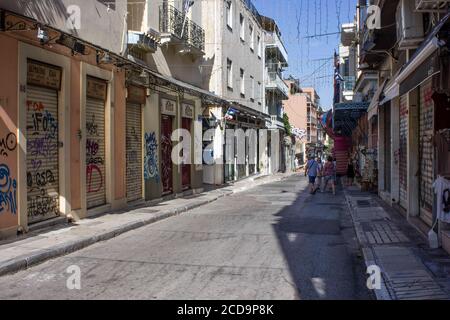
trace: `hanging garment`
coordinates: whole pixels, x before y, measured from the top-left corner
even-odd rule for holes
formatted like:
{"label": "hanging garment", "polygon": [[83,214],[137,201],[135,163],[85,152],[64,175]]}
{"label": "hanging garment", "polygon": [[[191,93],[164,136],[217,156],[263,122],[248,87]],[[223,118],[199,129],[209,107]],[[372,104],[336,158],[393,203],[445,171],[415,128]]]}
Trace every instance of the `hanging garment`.
{"label": "hanging garment", "polygon": [[450,173],[450,143],[445,133],[437,133],[435,137],[435,144],[437,152],[438,158],[437,168],[439,174],[446,174]]}
{"label": "hanging garment", "polygon": [[435,192],[437,196],[437,209],[438,219],[443,222],[450,223],[450,181],[439,175],[433,185]]}

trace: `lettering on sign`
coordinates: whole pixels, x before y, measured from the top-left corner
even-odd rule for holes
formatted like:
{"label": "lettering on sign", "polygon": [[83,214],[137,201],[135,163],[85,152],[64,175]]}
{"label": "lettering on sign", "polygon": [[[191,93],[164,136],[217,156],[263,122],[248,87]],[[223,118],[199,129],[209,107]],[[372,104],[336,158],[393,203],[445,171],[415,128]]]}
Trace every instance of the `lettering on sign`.
{"label": "lettering on sign", "polygon": [[60,90],[61,86],[62,68],[46,64],[32,60],[28,60],[27,84],[32,85],[48,88],[51,89]]}
{"label": "lettering on sign", "polygon": [[87,84],[86,93],[87,97],[99,100],[106,101],[107,95],[107,83],[106,81],[90,77],[89,76],[87,80]]}

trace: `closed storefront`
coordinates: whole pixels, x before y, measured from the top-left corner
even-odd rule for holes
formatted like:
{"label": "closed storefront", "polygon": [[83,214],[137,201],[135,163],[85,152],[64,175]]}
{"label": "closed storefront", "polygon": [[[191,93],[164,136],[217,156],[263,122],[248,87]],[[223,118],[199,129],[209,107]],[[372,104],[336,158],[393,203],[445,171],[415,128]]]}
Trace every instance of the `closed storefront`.
{"label": "closed storefront", "polygon": [[400,124],[400,129],[399,152],[399,165],[400,199],[400,206],[407,210],[407,186],[408,182],[407,171],[407,152],[408,130],[408,114],[407,95],[400,96],[400,106],[399,110]]}
{"label": "closed storefront", "polygon": [[59,202],[59,149],[58,94],[60,89],[62,69],[30,60],[27,67],[27,89],[26,112],[27,123],[26,128],[27,143],[26,147],[27,157],[27,199],[28,223],[33,223],[56,217],[60,215]]}
{"label": "closed storefront", "polygon": [[235,180],[235,163],[236,159],[235,154],[236,154],[235,145],[235,133],[234,135],[235,126],[231,124],[227,123],[226,125],[225,140],[224,150],[225,164],[225,168],[224,173],[226,182],[233,181]]}
{"label": "closed storefront", "polygon": [[170,194],[174,192],[173,185],[173,164],[171,156],[173,147],[171,138],[173,130],[173,124],[176,114],[176,101],[167,99],[161,99],[161,175],[162,189],[163,195]]}
{"label": "closed storefront", "polygon": [[[193,105],[187,104],[182,104],[182,129],[187,130],[191,135],[192,131],[192,121],[194,114],[194,109]],[[182,190],[191,189],[191,159],[186,159],[186,163],[182,163]],[[188,143],[192,143],[192,140]]]}
{"label": "closed storefront", "polygon": [[146,94],[145,88],[135,87],[130,86],[128,89],[127,103],[126,108],[126,193],[127,201],[130,202],[140,200],[143,198],[143,165],[142,122],[142,105],[145,104]]}
{"label": "closed storefront", "polygon": [[105,139],[105,104],[107,93],[107,82],[99,79],[88,77],[87,82],[86,113],[86,196],[88,209],[97,207],[106,204],[106,186]]}
{"label": "closed storefront", "polygon": [[434,112],[434,103],[432,97],[433,93],[432,80],[428,79],[420,88],[420,97],[419,136],[419,163],[420,167],[419,182],[420,194],[419,192],[420,204],[420,218],[430,225],[432,224],[432,216],[433,194],[432,186],[434,173],[433,170],[433,144]]}

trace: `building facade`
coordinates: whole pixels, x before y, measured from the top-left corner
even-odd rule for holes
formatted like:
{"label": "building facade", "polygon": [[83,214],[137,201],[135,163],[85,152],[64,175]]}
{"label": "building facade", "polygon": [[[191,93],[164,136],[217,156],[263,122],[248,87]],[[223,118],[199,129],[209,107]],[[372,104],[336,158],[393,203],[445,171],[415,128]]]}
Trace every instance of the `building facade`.
{"label": "building facade", "polygon": [[[383,17],[380,30],[363,27],[363,39],[360,52],[360,65],[367,70],[375,70],[378,74],[378,89],[372,99],[368,122],[368,135],[377,143],[378,151],[377,159],[378,183],[378,192],[384,200],[404,213],[407,218],[426,234],[432,226],[437,224],[441,243],[450,252],[449,237],[449,225],[441,219],[437,223],[436,218],[443,215],[437,211],[437,203],[442,201],[442,195],[435,195],[433,184],[439,176],[448,177],[448,161],[446,149],[447,134],[450,123],[448,114],[449,98],[448,37],[449,17],[447,4],[436,1],[419,2],[399,0],[401,1],[385,1],[359,2],[363,6],[374,4],[379,6]],[[435,142],[440,141],[441,145]]]}

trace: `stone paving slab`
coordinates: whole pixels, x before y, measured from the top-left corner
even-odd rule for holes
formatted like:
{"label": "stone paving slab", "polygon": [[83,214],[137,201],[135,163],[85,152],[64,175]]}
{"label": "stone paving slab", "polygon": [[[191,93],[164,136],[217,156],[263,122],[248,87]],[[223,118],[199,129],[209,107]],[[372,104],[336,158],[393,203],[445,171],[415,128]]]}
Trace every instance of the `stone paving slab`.
{"label": "stone paving slab", "polygon": [[[382,282],[380,290],[374,290],[378,300],[407,300],[450,299],[450,292],[447,292],[412,249],[412,244],[409,238],[391,218],[389,213],[379,205],[376,199],[367,192],[367,196],[359,194],[354,197],[349,190],[345,190],[346,200],[351,213],[359,243],[367,266],[376,265],[380,267],[382,272]],[[368,202],[370,207],[366,207]]]}
{"label": "stone paving slab", "polygon": [[0,276],[27,268],[38,263],[82,249],[95,243],[113,238],[124,233],[191,210],[210,203],[222,197],[241,192],[260,185],[280,181],[294,174],[289,173],[262,177],[256,180],[253,178],[238,182],[224,189],[218,189],[204,192],[201,197],[187,198],[177,198],[150,206],[131,209],[127,211],[113,212],[93,218],[89,218],[79,221],[74,224],[61,226],[53,226],[49,229],[33,232],[12,242],[10,240],[0,243]]}

